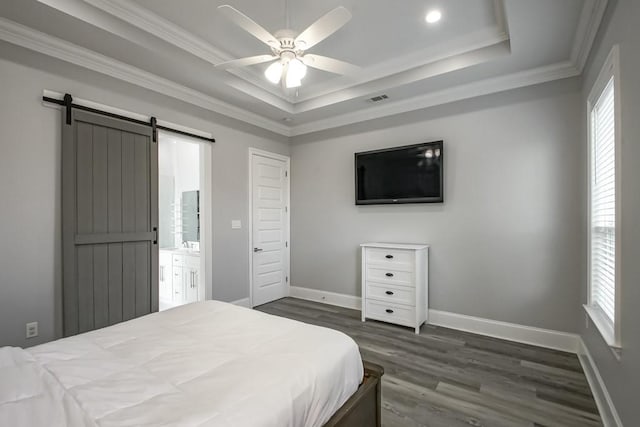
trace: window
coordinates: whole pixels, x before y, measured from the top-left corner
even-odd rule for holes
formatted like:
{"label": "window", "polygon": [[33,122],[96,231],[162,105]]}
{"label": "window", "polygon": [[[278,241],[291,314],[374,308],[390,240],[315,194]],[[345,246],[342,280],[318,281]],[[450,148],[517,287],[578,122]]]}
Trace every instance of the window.
{"label": "window", "polygon": [[619,159],[620,130],[619,121],[620,114],[619,107],[618,50],[616,45],[608,57],[604,67],[594,86],[588,100],[589,128],[589,190],[589,300],[586,308],[594,323],[610,346],[620,348],[620,332],[619,321],[620,317],[619,254],[619,169],[618,165]]}

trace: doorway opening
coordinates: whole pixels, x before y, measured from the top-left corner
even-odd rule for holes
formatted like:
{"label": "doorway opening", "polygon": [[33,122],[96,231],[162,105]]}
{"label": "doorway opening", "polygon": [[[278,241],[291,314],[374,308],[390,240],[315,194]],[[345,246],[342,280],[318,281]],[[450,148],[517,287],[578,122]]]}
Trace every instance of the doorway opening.
{"label": "doorway opening", "polygon": [[204,300],[206,296],[205,283],[208,276],[206,257],[207,249],[210,245],[207,220],[210,216],[210,180],[205,178],[210,175],[210,148],[209,144],[171,133],[160,133],[158,143],[158,167],[159,179],[158,190],[159,224],[158,236],[159,250],[159,311],[185,304]]}

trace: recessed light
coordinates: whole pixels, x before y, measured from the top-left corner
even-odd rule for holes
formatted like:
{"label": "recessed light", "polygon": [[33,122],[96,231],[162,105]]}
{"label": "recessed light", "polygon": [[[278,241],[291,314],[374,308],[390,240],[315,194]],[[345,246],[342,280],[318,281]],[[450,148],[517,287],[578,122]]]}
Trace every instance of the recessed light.
{"label": "recessed light", "polygon": [[431,24],[434,23],[438,22],[442,17],[441,11],[437,10],[433,10],[428,12],[425,18],[426,22]]}

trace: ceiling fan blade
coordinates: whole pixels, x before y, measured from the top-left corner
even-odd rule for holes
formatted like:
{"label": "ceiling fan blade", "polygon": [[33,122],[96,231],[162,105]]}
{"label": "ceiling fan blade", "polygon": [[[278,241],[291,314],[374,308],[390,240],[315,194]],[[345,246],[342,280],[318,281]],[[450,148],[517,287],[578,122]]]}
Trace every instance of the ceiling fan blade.
{"label": "ceiling fan blade", "polygon": [[340,6],[327,13],[316,21],[300,34],[295,40],[296,46],[297,46],[303,49],[308,49],[317,44],[335,32],[347,23],[352,17],[351,13],[345,8]]}
{"label": "ceiling fan blade", "polygon": [[361,69],[359,67],[343,61],[324,56],[311,54],[306,54],[301,58],[304,64],[310,67],[337,74],[348,75],[352,75],[358,73]]}
{"label": "ceiling fan blade", "polygon": [[241,12],[229,5],[222,5],[217,8],[225,17],[267,45],[278,48],[279,44],[275,36],[274,36],[253,20]]}
{"label": "ceiling fan blade", "polygon": [[280,57],[273,55],[256,55],[258,56],[247,57],[228,61],[216,64],[215,63],[215,67],[228,69],[229,68],[236,68],[268,62],[278,59]]}

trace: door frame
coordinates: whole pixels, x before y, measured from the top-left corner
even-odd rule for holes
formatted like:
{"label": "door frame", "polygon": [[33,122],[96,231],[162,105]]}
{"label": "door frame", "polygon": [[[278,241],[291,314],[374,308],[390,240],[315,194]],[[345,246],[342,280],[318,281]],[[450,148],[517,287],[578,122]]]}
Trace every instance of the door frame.
{"label": "door frame", "polygon": [[200,165],[201,169],[200,180],[201,192],[206,192],[201,208],[204,212],[200,217],[201,236],[205,235],[205,245],[201,245],[201,271],[204,267],[205,274],[199,278],[198,301],[211,300],[213,293],[213,242],[214,238],[213,223],[213,167],[214,151],[211,144],[200,144]]}
{"label": "door frame", "polygon": [[248,167],[249,173],[248,192],[249,210],[248,231],[249,237],[248,241],[249,265],[249,304],[250,308],[254,308],[253,299],[254,288],[253,277],[253,184],[253,164],[252,160],[254,156],[258,156],[265,157],[285,162],[287,177],[286,181],[285,214],[285,240],[287,243],[285,249],[285,284],[286,294],[290,295],[290,252],[291,248],[290,233],[290,220],[291,216],[290,197],[290,184],[291,180],[290,171],[290,157],[283,155],[251,147],[248,150]]}
{"label": "door frame", "polygon": [[212,299],[213,287],[213,185],[213,166],[214,152],[212,144],[206,142],[198,139],[176,133],[169,130],[162,130],[158,132],[158,145],[161,138],[174,138],[180,141],[192,143],[197,145],[199,150],[199,165],[200,171],[199,182],[201,198],[201,205],[200,228],[201,242],[204,237],[204,245],[200,244],[200,272],[204,271],[204,275],[199,275],[198,292],[198,302]]}

